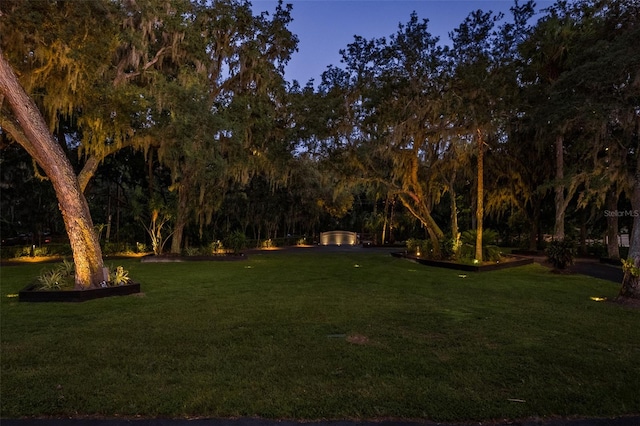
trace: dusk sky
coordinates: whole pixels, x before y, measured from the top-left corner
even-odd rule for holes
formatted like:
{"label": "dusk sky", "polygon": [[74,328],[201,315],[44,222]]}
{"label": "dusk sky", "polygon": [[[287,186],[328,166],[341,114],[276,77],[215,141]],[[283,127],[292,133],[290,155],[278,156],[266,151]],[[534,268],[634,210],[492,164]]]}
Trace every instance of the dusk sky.
{"label": "dusk sky", "polygon": [[[416,11],[420,19],[428,19],[430,32],[434,35],[440,37],[440,44],[449,44],[448,33],[458,26],[470,12],[479,9],[485,11],[504,12],[506,19],[510,17],[509,8],[514,4],[513,0],[496,0],[492,1],[476,0],[343,0],[283,0],[293,5],[292,16],[294,20],[288,28],[299,37],[298,51],[293,56],[286,70],[286,78],[290,81],[297,79],[302,86],[311,78],[315,79],[316,85],[320,82],[320,76],[329,64],[340,66],[339,50],[344,48],[353,41],[354,35],[359,35],[368,39],[388,36],[396,32],[399,23],[408,23],[411,12]],[[276,0],[252,0],[254,12],[275,10]],[[546,0],[538,0],[536,11],[551,6],[554,2]]]}

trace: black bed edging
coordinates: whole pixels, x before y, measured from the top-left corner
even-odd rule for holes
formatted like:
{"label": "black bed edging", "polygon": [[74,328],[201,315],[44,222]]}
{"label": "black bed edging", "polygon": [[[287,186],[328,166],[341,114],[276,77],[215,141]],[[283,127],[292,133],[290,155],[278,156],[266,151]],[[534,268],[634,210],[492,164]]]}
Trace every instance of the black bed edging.
{"label": "black bed edging", "polygon": [[172,254],[166,255],[148,255],[141,258],[141,263],[149,263],[178,262],[201,261],[239,261],[248,260],[248,257],[243,253],[240,254],[214,255],[181,256]]}
{"label": "black bed edging", "polygon": [[49,290],[43,291],[35,289],[38,284],[31,284],[19,292],[19,302],[82,302],[99,298],[115,296],[122,296],[140,293],[140,283],[131,283],[125,285],[91,289],[83,290]]}
{"label": "black bed edging", "polygon": [[532,258],[517,256],[511,256],[519,259],[517,260],[486,265],[473,265],[442,261],[433,260],[421,258],[401,252],[392,252],[391,255],[395,257],[404,258],[411,260],[424,265],[444,268],[472,272],[479,272],[492,271],[532,264],[535,260]]}

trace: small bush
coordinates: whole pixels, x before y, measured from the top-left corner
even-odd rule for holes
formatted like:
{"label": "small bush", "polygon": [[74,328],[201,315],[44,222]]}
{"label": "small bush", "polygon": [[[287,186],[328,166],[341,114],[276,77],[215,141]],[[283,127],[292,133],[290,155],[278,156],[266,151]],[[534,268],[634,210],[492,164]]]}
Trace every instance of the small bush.
{"label": "small bush", "polygon": [[[475,258],[475,243],[474,245],[468,244],[462,244],[459,251],[459,258],[462,263],[467,263],[472,264]],[[483,259],[484,261],[484,257],[483,255]]]}
{"label": "small bush", "polygon": [[38,257],[44,257],[49,256],[51,255],[48,246],[44,246],[38,247],[37,246],[32,249],[33,253],[33,256]]}
{"label": "small bush", "polygon": [[59,256],[63,257],[68,256],[72,256],[73,252],[69,243],[64,243],[60,244],[49,244],[42,246],[38,251],[38,246],[36,249],[40,254],[35,255],[50,256]]}
{"label": "small bush", "polygon": [[33,255],[33,250],[31,246],[24,246],[16,248],[15,257],[29,257]]}
{"label": "small bush", "polygon": [[224,240],[224,246],[231,250],[232,254],[237,254],[241,252],[241,250],[245,248],[247,239],[244,233],[240,231],[234,231],[228,235]]}
{"label": "small bush", "polygon": [[492,262],[499,261],[502,256],[501,248],[495,245],[488,245],[483,247],[483,260]]}
{"label": "small bush", "polygon": [[109,274],[109,285],[116,286],[124,285],[130,282],[130,278],[127,271],[121,266],[118,266],[114,269],[110,267]]}
{"label": "small bush", "polygon": [[145,253],[149,252],[149,249],[146,244],[138,242],[136,242],[136,247],[135,249],[136,253]]}
{"label": "small bush", "polygon": [[126,253],[132,251],[128,244],[124,243],[109,242],[107,243],[103,243],[102,247],[102,251],[103,255],[114,255]]}
{"label": "small bush", "polygon": [[266,249],[272,248],[276,247],[276,242],[275,244],[274,240],[269,238],[270,239],[263,240],[261,243],[261,248]]}
{"label": "small bush", "polygon": [[216,254],[223,253],[224,251],[224,247],[223,243],[219,240],[217,240],[209,244],[209,252],[212,254]]}
{"label": "small bush", "polygon": [[407,243],[407,252],[415,255],[420,257],[431,258],[433,254],[433,246],[430,240],[414,239],[408,239],[406,245]]}
{"label": "small bush", "polygon": [[70,277],[74,275],[75,271],[75,264],[67,259],[64,259],[62,264],[58,265],[57,270],[59,271],[66,276]]}
{"label": "small bush", "polygon": [[38,278],[38,282],[40,283],[39,289],[44,290],[59,290],[66,285],[67,277],[64,276],[62,272],[56,269],[43,272]]}
{"label": "small bush", "polygon": [[183,255],[188,257],[191,256],[197,256],[201,255],[203,250],[200,249],[202,248],[196,247],[185,247],[183,250]]}
{"label": "small bush", "polygon": [[458,256],[458,251],[459,247],[456,247],[456,240],[452,238],[444,240],[440,242],[440,249],[442,258],[446,260],[455,260]]}
{"label": "small bush", "polygon": [[[75,267],[74,263],[65,259],[62,263],[51,269],[43,272],[38,276],[39,290],[58,290],[73,289],[75,282]],[[114,269],[112,266],[108,268],[108,282],[101,282],[102,287],[111,286],[117,286],[124,285],[130,282],[130,278],[127,271],[122,266],[118,266]]]}
{"label": "small bush", "polygon": [[[484,229],[482,233],[482,242],[483,246],[488,245],[495,245],[497,241],[499,236],[497,232],[491,229]],[[477,230],[466,230],[461,235],[461,240],[463,244],[469,244],[475,246],[477,234]]]}
{"label": "small bush", "polygon": [[5,259],[14,258],[20,257],[22,253],[22,247],[10,246],[7,247],[3,246],[0,250],[0,254],[1,258]]}
{"label": "small bush", "polygon": [[[482,251],[483,261],[487,261],[494,262],[500,260],[502,255],[501,250],[495,243],[497,242],[499,234],[495,231],[490,229],[485,229],[482,233]],[[461,240],[460,257],[464,259],[471,260],[475,259],[475,251],[477,232],[476,230],[469,230],[461,233]]]}
{"label": "small bush", "polygon": [[549,261],[556,269],[565,269],[567,266],[572,265],[575,253],[575,246],[572,241],[566,240],[561,241],[553,241],[549,243],[545,251]]}
{"label": "small bush", "polygon": [[62,264],[57,265],[55,268],[44,272],[38,277],[39,287],[40,290],[59,290],[65,288],[72,288],[74,284],[74,263],[65,259]]}
{"label": "small bush", "polygon": [[411,254],[416,254],[420,251],[420,247],[421,241],[422,240],[411,238],[406,241],[406,244],[407,252]]}

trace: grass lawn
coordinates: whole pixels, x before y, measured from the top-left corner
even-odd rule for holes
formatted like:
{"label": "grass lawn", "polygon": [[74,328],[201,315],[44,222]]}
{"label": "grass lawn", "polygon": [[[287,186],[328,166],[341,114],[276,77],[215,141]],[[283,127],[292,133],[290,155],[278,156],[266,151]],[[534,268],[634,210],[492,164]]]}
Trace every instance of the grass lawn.
{"label": "grass lawn", "polygon": [[19,303],[13,295],[39,274],[45,265],[4,266],[0,273],[1,415],[4,419],[26,416],[84,416],[215,417],[248,416],[295,419],[357,419],[392,418],[456,421],[555,416],[612,416],[640,413],[640,311],[591,300],[591,296],[615,298],[619,285],[579,275],[559,276],[538,265],[478,274],[428,267],[374,252],[320,255],[302,252],[254,254],[245,262],[141,263],[134,261],[119,261],[141,285],[145,296],[114,297],[75,304],[49,303]]}

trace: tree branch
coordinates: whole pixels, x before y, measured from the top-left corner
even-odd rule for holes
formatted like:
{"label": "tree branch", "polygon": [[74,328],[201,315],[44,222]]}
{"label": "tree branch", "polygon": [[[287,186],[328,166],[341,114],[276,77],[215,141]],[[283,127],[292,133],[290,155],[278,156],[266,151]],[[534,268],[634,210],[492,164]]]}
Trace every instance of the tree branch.
{"label": "tree branch", "polygon": [[168,48],[166,46],[158,50],[158,51],[152,60],[148,62],[143,66],[141,71],[131,72],[133,73],[127,73],[123,72],[124,64],[121,63],[118,67],[118,73],[113,83],[115,87],[124,82],[126,82],[140,75],[149,68],[157,63]]}
{"label": "tree branch", "polygon": [[17,143],[24,147],[25,150],[30,153],[34,148],[29,140],[23,131],[19,123],[15,117],[11,116],[8,111],[4,110],[0,116],[0,126],[9,134],[14,138]]}
{"label": "tree branch", "polygon": [[133,145],[130,141],[120,145],[114,144],[109,146],[107,150],[100,155],[93,154],[89,156],[84,165],[77,178],[81,192],[85,191],[88,184],[91,179],[95,174],[101,162],[108,156],[120,150],[121,148]]}

